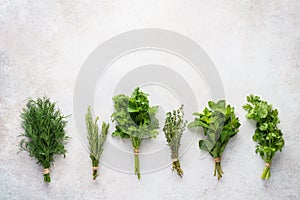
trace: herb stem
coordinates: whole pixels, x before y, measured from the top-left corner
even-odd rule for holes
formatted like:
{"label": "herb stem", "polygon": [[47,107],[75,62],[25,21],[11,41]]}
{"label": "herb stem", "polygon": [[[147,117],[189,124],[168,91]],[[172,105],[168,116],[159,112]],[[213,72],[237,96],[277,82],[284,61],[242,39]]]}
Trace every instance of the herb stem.
{"label": "herb stem", "polygon": [[134,168],[134,172],[138,177],[139,180],[141,177],[140,172],[139,157],[139,150],[142,139],[141,139],[137,137],[133,137],[131,138],[132,140],[132,144],[134,152],[134,157],[135,163]]}
{"label": "herb stem", "polygon": [[215,162],[214,169],[214,176],[216,176],[217,166],[216,168],[216,164]]}
{"label": "herb stem", "polygon": [[135,156],[135,173],[138,177],[139,180],[141,178],[140,173],[140,171],[139,158],[138,154],[133,155]]}
{"label": "herb stem", "polygon": [[218,172],[218,179],[219,181],[222,177],[222,174],[224,174],[223,170],[222,172],[221,163],[219,162],[215,162],[215,165],[214,176],[216,176],[216,172]]}
{"label": "herb stem", "polygon": [[172,166],[172,170],[177,172],[177,173],[181,178],[183,175],[183,170],[181,169],[180,162],[179,160],[175,160],[177,161],[173,161]]}
{"label": "herb stem", "polygon": [[50,175],[50,173],[46,174],[44,174],[44,182],[48,182],[47,183],[51,182]]}
{"label": "herb stem", "polygon": [[261,179],[266,180],[268,180],[270,177],[271,176],[270,171],[270,167],[266,166],[265,166],[261,176]]}
{"label": "herb stem", "polygon": [[[98,175],[98,169],[96,169],[97,166],[98,168],[99,164],[99,160],[97,160],[92,154],[90,157],[92,161],[92,168],[93,166],[92,172],[93,180],[96,180],[96,178]],[[94,168],[95,167],[95,170]]]}

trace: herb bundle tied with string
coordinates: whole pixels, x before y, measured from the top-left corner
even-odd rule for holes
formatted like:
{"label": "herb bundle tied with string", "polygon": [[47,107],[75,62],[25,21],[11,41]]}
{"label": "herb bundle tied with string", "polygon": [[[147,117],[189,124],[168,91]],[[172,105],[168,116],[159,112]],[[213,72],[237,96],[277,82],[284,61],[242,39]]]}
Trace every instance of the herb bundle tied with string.
{"label": "herb bundle tied with string", "polygon": [[106,140],[108,132],[109,127],[109,123],[102,122],[102,125],[101,134],[99,134],[98,125],[97,123],[99,119],[98,115],[95,120],[94,122],[93,119],[90,106],[89,105],[88,110],[88,111],[85,117],[86,119],[86,123],[88,135],[87,138],[88,138],[89,146],[90,158],[92,162],[92,170],[93,180],[95,180],[98,175],[98,169],[100,157],[103,151],[103,147],[104,143]]}
{"label": "herb bundle tied with string", "polygon": [[170,148],[171,152],[172,166],[172,170],[175,171],[175,169],[177,173],[181,178],[183,175],[183,171],[181,168],[179,158],[179,149],[182,135],[185,129],[187,123],[184,119],[183,105],[181,105],[180,108],[171,112],[167,112],[164,126],[163,130],[165,134],[165,136],[167,140],[168,145]]}
{"label": "herb bundle tied with string", "polygon": [[265,167],[261,175],[261,178],[266,180],[270,178],[271,174],[270,169],[273,157],[277,151],[281,151],[285,143],[283,137],[281,130],[277,126],[280,122],[278,115],[278,110],[273,108],[273,106],[266,101],[262,100],[259,96],[255,96],[251,94],[251,95],[247,96],[247,104],[242,107],[248,112],[246,116],[249,119],[256,121],[256,129],[254,134],[252,138],[257,143],[255,152],[259,154],[265,163]]}
{"label": "herb bundle tied with string", "polygon": [[159,128],[159,121],[155,116],[158,111],[158,106],[149,106],[148,94],[143,92],[138,88],[136,88],[130,97],[123,94],[118,95],[113,97],[114,105],[114,111],[112,115],[112,119],[116,124],[116,130],[111,135],[115,137],[119,137],[123,139],[130,138],[132,143],[135,163],[134,166],[134,171],[140,180],[139,150],[142,140],[148,138],[155,138],[158,133],[157,129]]}
{"label": "herb bundle tied with string", "polygon": [[27,151],[29,154],[29,156],[35,159],[39,165],[43,166],[44,170],[44,182],[50,182],[50,167],[54,160],[54,155],[64,155],[65,158],[66,151],[65,146],[69,138],[66,134],[65,128],[67,123],[66,118],[61,112],[59,108],[56,107],[55,103],[52,103],[49,98],[43,97],[45,98],[39,98],[36,100],[30,99],[27,103],[25,108],[23,108],[21,113],[22,127],[24,131],[20,136],[24,138],[20,142],[19,146],[21,151]]}
{"label": "herb bundle tied with string", "polygon": [[234,111],[234,107],[226,104],[225,100],[221,100],[216,103],[212,101],[208,101],[209,108],[205,108],[202,113],[193,113],[197,116],[193,122],[188,125],[189,128],[196,127],[203,127],[204,133],[206,139],[199,141],[199,147],[200,149],[208,152],[212,156],[215,163],[214,174],[215,177],[217,172],[219,181],[224,173],[221,167],[221,157],[230,139],[235,136],[239,132],[238,128],[240,127],[239,119],[235,115]]}

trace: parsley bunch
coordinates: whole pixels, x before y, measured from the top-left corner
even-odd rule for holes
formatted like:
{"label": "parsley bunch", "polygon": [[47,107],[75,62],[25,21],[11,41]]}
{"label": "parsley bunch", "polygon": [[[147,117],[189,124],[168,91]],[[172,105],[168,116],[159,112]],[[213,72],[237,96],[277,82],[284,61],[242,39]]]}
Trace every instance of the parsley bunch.
{"label": "parsley bunch", "polygon": [[89,144],[90,157],[92,161],[93,180],[95,180],[98,175],[98,170],[99,160],[101,155],[103,151],[103,145],[107,137],[109,127],[109,123],[102,122],[102,127],[101,134],[99,134],[98,125],[97,123],[99,119],[98,115],[95,120],[94,122],[93,119],[90,106],[89,105],[88,110],[88,111],[85,117],[86,119],[86,124],[87,128],[88,136],[87,136]]}
{"label": "parsley bunch", "polygon": [[240,125],[239,120],[235,115],[234,111],[234,107],[226,104],[225,100],[221,100],[216,103],[211,101],[208,102],[209,108],[205,108],[202,113],[194,113],[195,116],[198,116],[188,126],[189,128],[196,127],[203,127],[206,138],[205,140],[199,140],[199,148],[203,150],[208,152],[214,159],[215,165],[214,172],[214,176],[216,176],[216,171],[218,174],[218,181],[222,176],[223,172],[221,166],[221,157],[229,140],[238,133]]}
{"label": "parsley bunch", "polygon": [[24,138],[20,142],[19,146],[21,151],[23,150],[28,152],[30,157],[36,158],[38,164],[44,166],[44,182],[50,182],[50,166],[54,161],[54,155],[65,155],[66,151],[65,146],[66,143],[69,138],[66,134],[65,128],[67,123],[66,119],[65,121],[66,116],[62,115],[60,110],[56,107],[55,103],[52,103],[49,98],[43,97],[45,98],[39,98],[36,100],[29,100],[25,108],[23,108],[21,113],[22,127],[24,131],[20,136]]}
{"label": "parsley bunch", "polygon": [[248,118],[256,121],[256,128],[255,132],[253,136],[253,140],[257,143],[255,152],[260,154],[261,158],[266,162],[265,167],[261,176],[262,179],[269,179],[271,175],[270,172],[270,168],[273,157],[277,151],[281,151],[284,145],[284,141],[281,130],[277,126],[280,122],[278,115],[278,109],[273,109],[272,105],[265,101],[261,100],[259,96],[255,96],[251,94],[251,95],[247,96],[247,100],[248,104],[244,105],[243,108],[249,113],[245,116]]}
{"label": "parsley bunch", "polygon": [[183,105],[181,105],[179,109],[167,113],[163,130],[165,134],[165,136],[167,140],[168,145],[170,148],[171,152],[172,166],[172,170],[174,171],[176,170],[178,175],[182,178],[183,172],[181,168],[180,163],[178,156],[178,153],[180,145],[181,137],[186,126],[187,122],[188,121],[184,121],[183,117],[184,117],[183,109]]}
{"label": "parsley bunch", "polygon": [[154,138],[158,133],[157,129],[159,128],[159,121],[155,116],[158,111],[158,107],[154,106],[150,107],[148,99],[148,94],[143,92],[138,88],[136,88],[130,97],[123,94],[118,95],[113,97],[114,105],[114,111],[112,117],[113,122],[116,122],[116,130],[111,135],[115,137],[126,138],[130,138],[132,143],[135,159],[135,167],[134,171],[137,175],[140,180],[140,172],[139,159],[138,155],[141,143],[144,138]]}

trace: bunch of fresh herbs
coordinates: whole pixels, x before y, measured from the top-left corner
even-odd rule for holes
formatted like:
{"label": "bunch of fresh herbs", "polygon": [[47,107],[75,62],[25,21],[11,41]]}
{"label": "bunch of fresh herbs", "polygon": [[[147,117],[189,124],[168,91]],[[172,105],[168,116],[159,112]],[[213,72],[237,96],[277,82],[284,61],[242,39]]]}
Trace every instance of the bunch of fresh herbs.
{"label": "bunch of fresh herbs", "polygon": [[65,128],[67,123],[66,118],[56,106],[55,103],[52,103],[49,98],[43,97],[45,98],[39,98],[35,100],[30,99],[21,113],[22,127],[24,131],[20,136],[25,138],[21,140],[19,145],[20,149],[28,152],[30,157],[36,158],[38,164],[43,166],[44,170],[44,182],[51,182],[50,175],[50,167],[54,160],[54,155],[64,155],[64,158],[66,153],[65,144],[69,138],[66,134]]}
{"label": "bunch of fresh herbs", "polygon": [[270,170],[271,163],[273,157],[277,151],[281,151],[284,144],[284,140],[282,136],[283,135],[281,131],[277,126],[280,122],[278,115],[278,110],[273,108],[273,106],[267,102],[262,100],[259,96],[255,96],[251,94],[251,95],[247,96],[247,104],[242,107],[249,113],[245,116],[248,118],[256,121],[256,128],[255,132],[253,136],[253,140],[257,143],[255,152],[259,154],[265,163],[265,167],[262,173],[261,178],[266,180],[270,178],[271,175]]}
{"label": "bunch of fresh herbs", "polygon": [[114,105],[114,111],[112,115],[112,119],[116,124],[116,130],[111,135],[115,137],[126,138],[130,138],[132,143],[135,160],[135,164],[134,171],[137,175],[140,180],[140,173],[139,158],[138,156],[141,143],[143,139],[148,138],[154,138],[158,134],[159,122],[155,116],[158,111],[158,106],[149,106],[148,94],[143,92],[138,88],[136,88],[130,97],[123,94],[118,95],[113,97]]}
{"label": "bunch of fresh herbs", "polygon": [[221,157],[227,144],[231,138],[237,134],[239,130],[238,129],[240,126],[239,119],[235,115],[234,111],[234,107],[226,104],[225,100],[221,100],[216,103],[209,100],[208,104],[209,108],[205,108],[202,113],[194,113],[195,116],[198,116],[188,126],[189,128],[196,127],[203,127],[204,133],[207,139],[199,141],[199,148],[203,150],[208,152],[213,157],[215,164],[214,172],[214,176],[216,176],[216,171],[218,174],[218,181],[222,176],[223,172],[221,166]]}
{"label": "bunch of fresh herbs", "polygon": [[183,105],[181,105],[179,109],[167,113],[163,130],[165,134],[165,136],[167,140],[168,145],[170,148],[171,152],[172,166],[172,170],[175,171],[176,169],[177,174],[182,178],[183,172],[181,168],[179,159],[178,154],[182,135],[186,127],[187,122],[182,118],[184,118]]}
{"label": "bunch of fresh herbs", "polygon": [[95,120],[94,122],[93,119],[90,106],[89,105],[88,110],[88,111],[85,117],[86,119],[86,124],[87,128],[88,136],[87,136],[89,144],[90,157],[92,161],[93,180],[95,180],[98,175],[98,169],[100,157],[103,151],[103,145],[107,137],[109,127],[109,123],[102,122],[102,125],[101,134],[99,134],[98,125],[97,123],[99,119],[98,115]]}

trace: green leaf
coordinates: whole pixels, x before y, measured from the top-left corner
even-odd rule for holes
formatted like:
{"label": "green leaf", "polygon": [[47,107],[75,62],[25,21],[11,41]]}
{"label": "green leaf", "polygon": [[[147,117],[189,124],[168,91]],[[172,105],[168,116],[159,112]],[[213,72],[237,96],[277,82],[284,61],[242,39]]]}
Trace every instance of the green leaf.
{"label": "green leaf", "polygon": [[200,140],[199,143],[199,148],[202,150],[209,152],[211,152],[212,148],[213,150],[214,145],[210,142],[206,140]]}
{"label": "green leaf", "polygon": [[249,104],[247,104],[242,107],[247,111],[252,109],[253,107]]}
{"label": "green leaf", "polygon": [[215,103],[211,101],[208,102],[209,107],[213,110],[216,111],[217,111],[225,115],[226,113],[226,104],[225,100],[221,100],[219,101],[216,103]]}
{"label": "green leaf", "polygon": [[201,116],[203,115],[197,112],[194,112],[193,115],[200,116]]}
{"label": "green leaf", "polygon": [[130,113],[138,112],[138,110],[134,108],[129,107],[128,110],[129,114]]}
{"label": "green leaf", "polygon": [[211,129],[211,127],[207,124],[206,123],[201,121],[197,119],[194,119],[196,120],[188,124],[188,128],[192,128],[201,126],[202,127]]}

